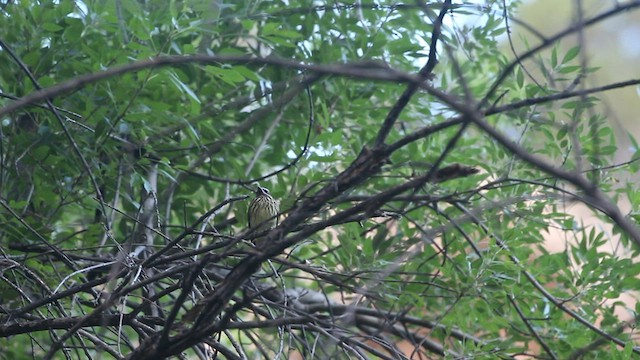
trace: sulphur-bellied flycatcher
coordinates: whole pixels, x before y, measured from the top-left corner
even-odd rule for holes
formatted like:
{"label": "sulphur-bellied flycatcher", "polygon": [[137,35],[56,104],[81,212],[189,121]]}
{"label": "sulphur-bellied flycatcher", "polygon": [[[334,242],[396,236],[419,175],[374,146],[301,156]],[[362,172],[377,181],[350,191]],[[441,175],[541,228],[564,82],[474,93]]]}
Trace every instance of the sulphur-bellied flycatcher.
{"label": "sulphur-bellied flycatcher", "polygon": [[258,186],[256,193],[255,191],[256,196],[251,202],[248,209],[248,226],[256,232],[260,232],[272,229],[277,225],[277,215],[279,212],[279,201],[275,200],[270,194],[269,190],[263,187]]}

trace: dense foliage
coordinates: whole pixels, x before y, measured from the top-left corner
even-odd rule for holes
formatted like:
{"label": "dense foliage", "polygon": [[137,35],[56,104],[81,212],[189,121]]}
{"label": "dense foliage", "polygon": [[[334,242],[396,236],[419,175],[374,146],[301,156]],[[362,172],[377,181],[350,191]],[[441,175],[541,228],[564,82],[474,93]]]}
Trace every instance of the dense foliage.
{"label": "dense foliage", "polygon": [[[639,167],[634,161],[615,165],[616,141],[610,122],[598,112],[598,90],[582,84],[596,69],[587,65],[579,46],[566,46],[567,37],[640,6],[635,0],[566,26],[566,30],[547,38],[527,37],[528,51],[518,54],[503,49],[518,2],[485,1],[483,5],[445,1],[350,3],[301,1],[65,1],[4,1],[0,26],[0,163],[0,358],[117,358],[156,359],[169,356],[192,358],[382,358],[510,358],[525,354],[549,358],[631,358],[634,351],[635,295],[640,267],[634,257],[640,249],[640,235],[634,216],[617,205],[640,203],[637,184],[625,179]],[[266,233],[247,230],[247,206],[259,183],[281,202],[279,225]]]}

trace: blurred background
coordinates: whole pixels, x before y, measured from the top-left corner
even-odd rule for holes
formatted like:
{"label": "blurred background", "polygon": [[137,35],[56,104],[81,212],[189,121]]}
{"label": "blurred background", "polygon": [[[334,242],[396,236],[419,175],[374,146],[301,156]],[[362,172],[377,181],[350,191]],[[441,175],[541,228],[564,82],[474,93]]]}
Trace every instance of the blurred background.
{"label": "blurred background", "polygon": [[[577,36],[570,36],[560,41],[561,53],[565,53],[574,46],[583,43],[583,58],[577,61],[585,61],[587,67],[595,67],[599,69],[582,80],[578,87],[591,88],[632,80],[640,80],[640,11],[630,11],[586,28],[582,40]],[[592,18],[625,3],[623,1],[607,0],[565,0],[561,1],[547,0],[529,0],[523,2],[514,16],[545,37],[553,35],[579,21],[579,5],[584,18]],[[600,99],[596,112],[606,116],[615,133],[618,148],[614,162],[619,163],[629,161],[636,152],[627,134],[640,140],[640,86],[636,85],[594,94]],[[610,235],[609,241],[602,250],[624,257],[631,255],[620,250],[618,236],[614,235],[611,226],[601,221],[595,213],[582,205],[567,205],[570,210],[581,223],[603,229]],[[513,46],[519,54],[527,50],[526,41],[531,47],[540,44],[541,39],[522,25],[510,23]],[[567,248],[565,235],[552,230],[546,237],[546,248],[550,251],[560,252]],[[637,301],[637,293],[627,292],[609,302],[622,301],[632,309]],[[618,204],[625,213],[634,213],[627,198],[620,198]],[[503,46],[504,54],[509,54],[510,60],[515,57],[505,34]],[[529,61],[527,69],[538,81],[543,81],[544,77],[535,75],[538,67]],[[622,319],[628,319],[631,315],[621,307],[615,313]],[[549,47],[536,58],[547,58],[553,47]],[[638,173],[627,175],[638,180]]]}
{"label": "blurred background", "polygon": [[[584,54],[587,67],[599,67],[597,71],[588,75],[579,86],[590,88],[640,78],[640,11],[631,11],[587,28],[584,34]],[[561,1],[551,0],[527,0],[522,2],[515,16],[544,36],[551,36],[579,20],[578,7],[582,7],[583,17],[590,18],[609,10],[618,5],[622,5],[626,1],[606,0],[565,0]],[[618,147],[617,162],[628,161],[633,153],[626,132],[630,132],[635,138],[640,138],[640,125],[638,119],[640,115],[640,86],[630,86],[624,88],[602,92],[597,95],[601,100],[599,112],[607,117],[616,132]],[[515,48],[519,53],[526,49],[522,39],[526,38],[532,46],[538,43],[535,35],[518,24],[511,23],[512,37]],[[560,42],[564,53],[579,43],[578,36],[570,36]],[[511,52],[505,35],[505,54]],[[528,69],[535,74],[535,68],[531,65]],[[550,47],[546,53],[551,52]]]}

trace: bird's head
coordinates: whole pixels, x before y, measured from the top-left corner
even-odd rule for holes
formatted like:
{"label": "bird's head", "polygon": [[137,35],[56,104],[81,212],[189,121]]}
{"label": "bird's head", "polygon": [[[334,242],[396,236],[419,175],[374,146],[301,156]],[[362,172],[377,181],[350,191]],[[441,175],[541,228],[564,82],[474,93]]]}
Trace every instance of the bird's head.
{"label": "bird's head", "polygon": [[259,186],[258,185],[256,192],[255,191],[256,196],[270,196],[270,192],[267,188]]}

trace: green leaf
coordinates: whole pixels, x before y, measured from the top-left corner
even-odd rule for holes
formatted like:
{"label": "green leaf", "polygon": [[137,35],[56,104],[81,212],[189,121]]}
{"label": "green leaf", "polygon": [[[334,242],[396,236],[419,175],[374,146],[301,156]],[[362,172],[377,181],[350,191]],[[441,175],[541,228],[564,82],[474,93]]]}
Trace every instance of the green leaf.
{"label": "green leaf", "polygon": [[210,66],[206,66],[206,70],[217,78],[221,80],[230,85],[234,86],[238,83],[242,82],[246,79],[241,73],[232,68],[227,69]]}
{"label": "green leaf", "polygon": [[562,64],[565,64],[572,60],[579,54],[580,50],[580,46],[579,45],[570,49],[565,55],[562,60]]}
{"label": "green leaf", "polygon": [[44,23],[40,26],[45,30],[46,30],[50,32],[58,32],[64,29],[65,28],[57,24],[49,23]]}
{"label": "green leaf", "polygon": [[576,72],[581,69],[581,65],[569,66],[563,65],[565,66],[561,66],[558,70],[559,73],[563,74],[567,74]]}

